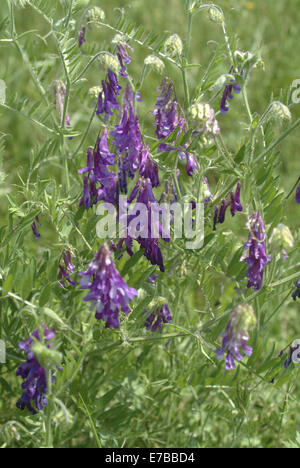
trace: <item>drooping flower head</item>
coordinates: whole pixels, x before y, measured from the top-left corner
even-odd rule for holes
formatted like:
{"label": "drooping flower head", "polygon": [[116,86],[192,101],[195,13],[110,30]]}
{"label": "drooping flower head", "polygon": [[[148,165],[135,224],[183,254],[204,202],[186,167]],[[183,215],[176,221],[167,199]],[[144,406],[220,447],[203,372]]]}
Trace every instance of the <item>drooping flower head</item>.
{"label": "drooping flower head", "polygon": [[36,238],[40,238],[41,236],[40,234],[37,230],[37,226],[41,226],[39,219],[39,218],[40,217],[36,216],[34,221],[31,226],[33,233],[35,237]]}
{"label": "drooping flower head", "polygon": [[102,135],[98,139],[94,150],[90,146],[87,151],[87,167],[78,170],[79,174],[87,173],[88,175],[84,177],[83,186],[83,196],[80,202],[80,205],[84,205],[87,210],[96,203],[101,200],[114,204],[116,203],[117,193],[118,189],[116,180],[118,175],[108,170],[108,166],[114,165],[116,156],[109,151],[107,138],[108,134],[107,128],[105,128]]}
{"label": "drooping flower head", "polygon": [[49,359],[48,353],[50,356],[50,360],[54,360],[54,367],[57,366],[60,357],[60,353],[50,350],[53,345],[52,341],[55,335],[55,329],[50,329],[42,325],[44,337],[44,346],[40,345],[41,349],[38,357],[34,351],[34,344],[38,342],[41,343],[40,334],[38,330],[34,331],[30,337],[25,341],[19,343],[19,348],[27,354],[27,360],[18,367],[16,374],[24,379],[22,386],[23,394],[16,404],[19,409],[24,410],[26,408],[33,414],[35,414],[47,405],[47,394],[48,390],[47,381],[47,372],[40,361],[40,357],[45,357]]}
{"label": "drooping flower head", "polygon": [[130,86],[127,86],[124,96],[123,103],[123,113],[119,125],[115,126],[115,129],[109,133],[114,137],[113,142],[115,146],[117,153],[123,157],[123,166],[124,170],[129,177],[133,178],[139,167],[141,155],[143,148],[142,137],[140,128],[138,115],[135,115],[134,110],[134,97]]}
{"label": "drooping flower head", "polygon": [[188,175],[192,176],[199,167],[198,163],[194,156],[186,151],[187,143],[183,146],[177,145],[176,142],[181,133],[186,133],[188,129],[187,123],[183,112],[176,99],[175,89],[173,83],[165,77],[158,89],[158,96],[155,109],[153,113],[155,118],[156,134],[159,140],[167,139],[177,128],[178,130],[173,142],[167,143],[161,143],[158,148],[159,151],[178,151],[179,160],[186,160],[186,170]]}
{"label": "drooping flower head", "polygon": [[125,283],[119,272],[116,268],[112,259],[112,255],[107,245],[103,244],[100,248],[95,258],[89,265],[89,269],[80,273],[82,277],[80,281],[81,289],[89,289],[89,293],[83,300],[92,302],[91,309],[96,308],[96,319],[104,321],[106,328],[119,328],[119,313],[121,311],[128,315],[130,311],[128,304],[138,294],[136,290]]}
{"label": "drooping flower head", "polygon": [[86,33],[86,28],[87,27],[83,26],[79,33],[78,44],[79,48],[83,47],[82,46],[86,41],[85,35]]}
{"label": "drooping flower head", "polygon": [[[149,306],[152,310],[148,316],[145,322],[145,327],[152,332],[158,331],[161,332],[163,323],[172,323],[172,317],[169,308],[168,304],[166,304],[164,298],[155,298],[156,306],[154,307]],[[149,313],[146,309],[144,313]]]}
{"label": "drooping flower head", "polygon": [[213,226],[213,230],[216,230],[216,225],[224,223],[227,208],[230,206],[230,211],[233,218],[238,210],[240,213],[243,209],[243,208],[240,201],[240,193],[241,185],[240,180],[237,184],[235,194],[232,190],[230,193],[230,200],[226,200],[225,198],[222,199],[220,207],[216,206],[215,210]]}
{"label": "drooping flower head", "polygon": [[152,160],[151,156],[149,152],[149,146],[147,145],[140,155],[140,175],[147,179],[148,177],[151,181],[152,185],[152,187],[156,187],[160,185],[159,177],[158,172],[158,166],[156,162]]}
{"label": "drooping flower head", "polygon": [[75,266],[72,262],[72,255],[70,250],[68,249],[68,250],[63,252],[62,257],[64,264],[60,263],[59,266],[59,272],[58,276],[59,286],[63,288],[67,287],[66,286],[64,279],[72,286],[76,286],[76,282],[75,281],[71,279],[70,275],[74,274],[75,270]]}
{"label": "drooping flower head", "polygon": [[233,360],[241,361],[244,357],[243,353],[249,357],[252,353],[252,348],[246,344],[249,339],[249,329],[255,325],[256,321],[253,309],[250,305],[238,305],[231,316],[229,321],[225,330],[221,335],[223,339],[221,349],[216,350],[217,359],[220,360],[225,358],[225,370],[235,369],[235,361]]}
{"label": "drooping flower head", "polygon": [[106,80],[102,80],[102,89],[99,94],[98,99],[98,106],[96,112],[97,115],[105,114],[105,120],[108,120],[111,115],[113,115],[113,110],[115,109],[120,110],[120,107],[117,98],[119,96],[121,87],[118,82],[116,74],[110,69],[108,69]]}
{"label": "drooping flower head", "polygon": [[127,51],[129,51],[133,52],[133,49],[123,40],[119,40],[121,41],[117,43],[117,48],[118,52],[117,54],[121,68],[119,73],[123,78],[127,78],[128,76],[126,64],[127,65],[131,63],[131,58]]}
{"label": "drooping flower head", "polygon": [[239,94],[241,91],[241,87],[236,83],[232,83],[234,84],[227,85],[224,90],[222,97],[220,106],[220,110],[223,115],[225,115],[229,109],[229,107],[227,105],[227,99],[232,100],[234,96],[233,96],[232,92],[236,93],[234,94]]}
{"label": "drooping flower head", "polygon": [[[248,265],[248,270],[247,275],[248,281],[247,288],[253,287],[255,291],[261,289],[264,269],[266,265],[270,260],[270,256],[267,257],[265,243],[265,227],[259,212],[254,212],[247,223],[250,230],[248,241],[244,245],[245,252],[241,258],[241,261],[245,261]],[[248,258],[246,251],[249,249]]]}

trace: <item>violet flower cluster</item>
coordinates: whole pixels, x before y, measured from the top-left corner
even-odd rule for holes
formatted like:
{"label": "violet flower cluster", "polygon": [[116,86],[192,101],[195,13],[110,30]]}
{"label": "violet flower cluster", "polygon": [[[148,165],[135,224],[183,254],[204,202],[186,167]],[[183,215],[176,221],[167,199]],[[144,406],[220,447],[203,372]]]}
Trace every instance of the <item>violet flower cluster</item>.
{"label": "violet flower cluster", "polygon": [[94,150],[90,147],[88,148],[87,155],[87,167],[78,170],[79,175],[87,173],[88,175],[84,177],[83,186],[83,196],[80,202],[80,205],[84,205],[87,210],[99,201],[103,200],[110,203],[114,204],[116,203],[118,187],[116,181],[117,177],[114,173],[109,171],[107,167],[115,164],[115,154],[111,153],[108,148],[107,136],[108,136],[107,128],[105,128],[102,135],[98,138]]}
{"label": "violet flower cluster", "polygon": [[248,329],[254,325],[256,321],[252,307],[247,305],[242,306],[238,306],[232,314],[224,332],[220,335],[223,339],[221,349],[216,349],[217,360],[225,359],[225,370],[235,369],[235,360],[239,362],[243,359],[244,355],[249,356],[252,354],[252,347],[248,346],[247,342],[249,339]]}
{"label": "violet flower cluster", "polygon": [[117,98],[120,93],[121,87],[118,82],[116,74],[110,69],[108,69],[106,80],[101,80],[102,89],[99,93],[98,100],[98,106],[96,112],[97,115],[105,114],[105,120],[109,120],[109,117],[113,115],[113,109],[120,110],[120,107]]}
{"label": "violet flower cluster", "polygon": [[[164,304],[160,306],[150,314],[147,318],[145,322],[145,326],[147,330],[151,330],[151,332],[160,331],[162,330],[162,324],[165,323],[172,323],[172,317],[169,308],[167,304]],[[147,309],[143,312],[147,313]]]}
{"label": "violet flower cluster", "polygon": [[39,218],[40,217],[36,216],[34,221],[31,226],[32,230],[33,233],[35,238],[40,238],[41,236],[37,229],[37,226],[41,226],[39,219]]}
{"label": "violet flower cluster", "polygon": [[76,281],[72,280],[70,276],[71,275],[75,273],[75,267],[73,263],[72,262],[71,253],[69,249],[66,253],[64,250],[63,255],[62,254],[64,264],[60,263],[59,266],[59,270],[58,279],[59,285],[61,288],[65,288],[66,286],[64,279],[72,286],[76,286]]}
{"label": "violet flower cluster", "polygon": [[159,151],[169,151],[176,150],[178,153],[179,159],[186,162],[186,170],[188,175],[192,176],[198,168],[199,166],[194,156],[190,153],[186,151],[184,147],[176,145],[176,141],[181,133],[185,133],[188,129],[186,120],[182,111],[176,99],[176,97],[173,83],[169,79],[165,78],[158,89],[158,96],[154,112],[156,129],[156,134],[159,140],[167,139],[177,128],[178,131],[174,141],[170,143],[162,143],[158,146]]}
{"label": "violet flower cluster", "polygon": [[225,115],[229,109],[229,107],[227,105],[227,101],[228,99],[232,100],[234,98],[233,93],[238,94],[241,92],[241,87],[236,83],[234,83],[226,86],[223,93],[220,106],[220,110],[223,115]]}
{"label": "violet flower cluster", "polygon": [[[248,281],[247,288],[253,287],[255,291],[261,289],[264,270],[271,258],[266,254],[265,239],[266,236],[264,224],[260,215],[259,212],[254,212],[250,218],[248,224],[250,231],[248,241],[244,245],[245,252],[241,258],[241,261],[245,261],[248,265],[248,270],[247,275]],[[247,250],[249,250],[248,257],[247,254]]]}
{"label": "violet flower cluster", "polygon": [[89,265],[89,269],[80,273],[82,278],[80,279],[81,289],[89,289],[89,292],[83,301],[92,302],[91,309],[96,307],[96,311],[95,315],[96,319],[104,321],[106,328],[119,328],[119,314],[121,310],[127,316],[130,311],[128,306],[129,302],[138,294],[136,290],[125,283],[119,272],[116,268],[112,259],[112,255],[107,245],[103,244],[100,248],[94,259]]}
{"label": "violet flower cluster", "polygon": [[[31,347],[32,343],[36,340],[41,343],[39,331],[35,330],[27,340],[19,343],[19,349],[23,350],[27,355],[27,360],[17,368],[16,376],[21,376],[24,381],[22,385],[23,394],[16,404],[19,409],[23,410],[26,408],[33,414],[35,414],[47,405],[47,393],[48,389],[47,382],[47,375],[46,370],[39,362]],[[47,343],[47,349],[52,346],[51,340],[55,337],[55,329],[50,329],[45,326],[43,330],[45,343]]]}
{"label": "violet flower cluster", "polygon": [[222,199],[220,207],[216,205],[213,223],[213,229],[215,232],[216,228],[216,225],[224,223],[227,208],[230,206],[230,211],[233,218],[238,210],[240,213],[243,209],[243,208],[240,201],[240,195],[241,183],[239,182],[238,181],[235,193],[231,190],[230,196],[230,200],[228,201],[224,198]]}

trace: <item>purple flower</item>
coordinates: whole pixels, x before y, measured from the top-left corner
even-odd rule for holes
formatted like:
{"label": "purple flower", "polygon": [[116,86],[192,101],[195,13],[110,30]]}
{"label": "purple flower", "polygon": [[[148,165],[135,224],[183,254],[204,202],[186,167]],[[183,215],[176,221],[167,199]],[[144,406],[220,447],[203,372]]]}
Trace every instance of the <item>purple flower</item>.
{"label": "purple flower", "polygon": [[[157,331],[158,329],[161,333],[162,327],[162,323],[171,323],[172,321],[172,317],[169,308],[167,304],[163,304],[163,305],[159,307],[153,312],[149,315],[145,322],[145,327],[153,332]],[[146,309],[144,313],[147,313]]]}
{"label": "purple flower", "polygon": [[158,168],[157,163],[153,161],[150,155],[149,151],[149,147],[148,144],[140,155],[140,175],[151,180],[152,186],[155,187],[159,186],[160,184],[158,172]]}
{"label": "purple flower", "polygon": [[300,278],[299,278],[296,285],[296,289],[294,292],[293,290],[292,297],[295,302],[297,298],[300,298]]}
{"label": "purple flower", "polygon": [[227,201],[224,197],[222,200],[220,208],[216,205],[213,224],[213,229],[215,232],[216,228],[216,225],[224,223],[227,208],[230,206],[231,215],[234,216],[237,211],[241,211],[244,209],[243,208],[240,201],[240,195],[241,183],[239,182],[238,181],[235,193],[231,190],[230,197],[230,201]]}
{"label": "purple flower", "polygon": [[33,233],[36,239],[37,238],[41,237],[42,236],[38,233],[37,229],[37,225],[40,226],[41,226],[40,221],[39,223],[39,218],[40,217],[36,216],[34,221],[31,226]]}
{"label": "purple flower", "polygon": [[122,89],[118,82],[116,74],[110,69],[108,69],[106,80],[102,80],[102,89],[99,94],[98,99],[98,106],[96,111],[96,115],[105,114],[105,120],[109,120],[109,116],[113,115],[113,110],[115,109],[120,110],[120,107],[118,103],[117,98],[119,94],[120,89]]}
{"label": "purple flower", "polygon": [[221,335],[222,339],[222,348],[216,350],[217,359],[220,360],[225,357],[225,369],[230,370],[235,368],[235,358],[239,363],[243,358],[244,356],[242,352],[249,357],[252,353],[252,348],[246,344],[249,339],[248,329],[255,324],[256,321],[252,307],[248,305],[244,305],[242,306],[238,306],[232,314],[225,330]]}
{"label": "purple flower", "polygon": [[188,145],[187,144],[183,147],[176,145],[176,141],[181,133],[185,133],[188,129],[187,123],[182,110],[176,100],[175,90],[172,82],[166,78],[165,78],[158,89],[159,93],[154,111],[156,130],[156,134],[159,140],[168,138],[177,128],[178,131],[174,141],[170,143],[161,143],[158,148],[159,152],[176,150],[178,152],[179,159],[186,160],[186,170],[188,175],[192,176],[199,165],[194,156],[188,153],[185,149]]}
{"label": "purple flower", "polygon": [[226,86],[222,96],[220,107],[220,111],[224,116],[229,109],[230,108],[226,105],[228,99],[233,99],[234,95],[233,97],[232,91],[234,91],[234,93],[238,94],[241,92],[241,88],[238,84],[234,83],[236,84],[228,85]]}
{"label": "purple flower", "polygon": [[295,198],[295,200],[297,204],[300,204],[300,185],[299,185],[296,191]]}
{"label": "purple flower", "polygon": [[230,202],[231,208],[231,215],[234,216],[235,216],[236,211],[243,211],[243,208],[240,201],[240,191],[241,185],[240,180],[237,184],[235,195],[233,191],[232,190],[230,195],[231,197],[231,204]]}
{"label": "purple flower", "polygon": [[113,143],[118,154],[124,154],[123,159],[124,159],[123,166],[126,173],[130,178],[133,178],[135,173],[139,167],[141,155],[143,148],[142,138],[141,133],[138,116],[134,115],[134,97],[131,89],[128,85],[125,92],[124,107],[122,117],[119,125],[115,126],[115,130],[109,133],[114,137]]}
{"label": "purple flower", "polygon": [[126,64],[127,66],[131,62],[131,58],[128,53],[128,49],[129,50],[133,53],[133,49],[124,41],[120,41],[117,46],[118,52],[117,54],[119,61],[121,67],[120,74],[123,78],[127,78],[128,76],[127,69]]}
{"label": "purple flower", "polygon": [[[19,409],[24,410],[26,408],[33,414],[35,414],[47,405],[47,399],[46,395],[48,390],[47,383],[47,376],[45,368],[41,366],[36,356],[31,350],[31,344],[36,340],[41,342],[39,331],[35,330],[32,334],[25,342],[19,342],[19,348],[27,353],[27,360],[17,368],[16,376],[21,376],[24,380],[22,386],[23,394],[16,404]],[[47,347],[49,349],[52,345],[51,341],[55,335],[55,329],[49,329],[44,326],[44,336],[45,342],[48,342]]]}
{"label": "purple flower", "polygon": [[[245,252],[241,258],[241,261],[245,261],[249,266],[247,274],[248,281],[247,288],[253,287],[255,291],[261,289],[264,269],[266,265],[271,259],[266,253],[265,242],[265,227],[259,212],[254,212],[250,218],[248,224],[250,231],[248,241],[244,245]],[[248,258],[246,252],[249,248],[249,253]]]}
{"label": "purple flower", "polygon": [[79,48],[81,48],[84,42],[86,42],[85,36],[86,32],[86,27],[82,27],[81,32],[80,30],[78,42]]}
{"label": "purple flower", "polygon": [[68,282],[70,284],[73,286],[76,286],[76,282],[74,281],[70,278],[70,274],[73,274],[75,271],[75,267],[73,263],[72,262],[71,253],[69,249],[67,252],[63,252],[63,256],[64,264],[65,265],[59,264],[59,272],[58,276],[59,286],[63,288],[67,287],[66,286],[64,281],[63,280],[64,277]]}
{"label": "purple flower", "polygon": [[116,181],[117,177],[114,173],[109,171],[107,167],[115,164],[115,154],[111,153],[108,148],[107,137],[107,129],[105,128],[102,136],[97,140],[95,152],[90,146],[87,151],[87,168],[77,170],[79,174],[89,173],[84,177],[83,186],[83,196],[80,202],[80,206],[83,205],[88,209],[99,201],[103,200],[113,204],[116,203],[118,188]]}
{"label": "purple flower", "polygon": [[82,277],[80,281],[81,289],[90,289],[88,294],[83,301],[92,301],[91,309],[96,308],[95,318],[99,320],[103,320],[106,324],[106,328],[119,328],[119,313],[121,309],[127,316],[130,311],[128,304],[138,294],[136,289],[129,287],[124,281],[115,266],[112,259],[112,255],[107,245],[103,244],[100,248],[94,260],[89,265],[89,269],[80,273]]}

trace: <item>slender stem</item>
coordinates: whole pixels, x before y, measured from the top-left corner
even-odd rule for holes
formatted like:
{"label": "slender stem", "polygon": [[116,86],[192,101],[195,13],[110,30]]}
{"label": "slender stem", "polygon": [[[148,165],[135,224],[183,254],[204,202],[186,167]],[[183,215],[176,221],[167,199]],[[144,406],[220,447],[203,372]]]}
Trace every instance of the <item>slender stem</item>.
{"label": "slender stem", "polygon": [[248,100],[247,89],[246,82],[242,89],[242,93],[246,109],[247,109],[248,117],[249,115],[250,124],[252,124],[253,119],[249,104]]}
{"label": "slender stem", "polygon": [[77,148],[76,149],[73,154],[72,157],[73,158],[77,155],[81,148],[86,138],[90,128],[95,115],[95,114],[97,107],[97,103],[92,113],[87,127]]}

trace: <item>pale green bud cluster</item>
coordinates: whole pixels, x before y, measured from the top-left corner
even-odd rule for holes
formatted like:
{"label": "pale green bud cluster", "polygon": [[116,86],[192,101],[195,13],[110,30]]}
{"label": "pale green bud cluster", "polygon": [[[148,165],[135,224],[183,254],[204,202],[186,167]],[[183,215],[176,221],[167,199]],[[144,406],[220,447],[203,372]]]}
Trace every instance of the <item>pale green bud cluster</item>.
{"label": "pale green bud cluster", "polygon": [[163,61],[159,58],[158,57],[153,55],[150,55],[146,57],[144,61],[145,66],[147,66],[151,69],[156,71],[157,73],[162,74],[164,73],[165,66]]}
{"label": "pale green bud cluster", "polygon": [[288,249],[293,248],[294,244],[294,239],[289,227],[281,223],[277,226],[277,227],[273,229],[269,242],[272,249],[276,251],[281,251],[283,258],[287,258],[286,249]]}
{"label": "pale green bud cluster", "polygon": [[218,123],[214,116],[214,111],[208,103],[195,103],[190,106],[189,110],[189,114],[194,124],[200,131],[215,134],[219,133],[220,129],[219,128]]}
{"label": "pale green bud cluster", "polygon": [[50,369],[60,365],[60,364],[62,360],[62,354],[59,352],[48,348],[40,342],[37,341],[32,344],[31,348],[41,366],[47,369]]}
{"label": "pale green bud cluster", "polygon": [[224,17],[223,13],[220,8],[216,6],[213,6],[209,8],[208,12],[208,16],[211,21],[221,24],[224,23]]}
{"label": "pale green bud cluster", "polygon": [[228,85],[235,83],[235,78],[233,75],[229,74],[224,74],[220,76],[210,88],[211,91],[214,92],[220,91],[223,88]]}
{"label": "pale green bud cluster", "polygon": [[183,46],[181,38],[176,34],[175,34],[166,39],[166,40],[164,44],[164,53],[170,57],[176,57],[181,55],[183,50]]}
{"label": "pale green bud cluster", "polygon": [[91,104],[95,104],[97,102],[99,95],[99,94],[102,90],[103,89],[99,86],[95,86],[91,88],[90,88],[88,92],[89,99],[89,103]]}
{"label": "pale green bud cluster", "polygon": [[267,117],[276,119],[278,121],[282,123],[286,121],[290,121],[292,117],[291,113],[288,107],[279,101],[275,101],[271,103],[267,112]]}
{"label": "pale green bud cluster", "polygon": [[120,65],[119,61],[117,57],[107,52],[108,53],[104,53],[99,56],[99,61],[101,65],[108,69],[111,69],[113,72],[118,73],[120,69]]}
{"label": "pale green bud cluster", "polygon": [[87,16],[88,20],[88,24],[93,23],[103,22],[105,18],[105,14],[103,10],[99,7],[93,7],[89,9],[86,16]]}
{"label": "pale green bud cluster", "polygon": [[163,297],[159,296],[157,297],[151,301],[149,305],[147,306],[147,310],[149,310],[151,312],[155,310],[160,309],[165,303],[166,305],[168,301]]}
{"label": "pale green bud cluster", "polygon": [[251,305],[247,304],[243,304],[237,306],[234,311],[231,318],[233,327],[234,327],[236,331],[241,332],[246,332],[254,327],[257,321],[254,311],[253,307]]}

